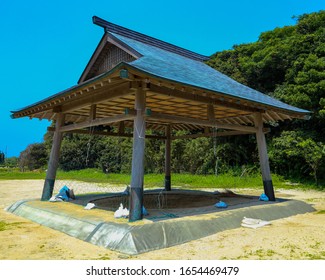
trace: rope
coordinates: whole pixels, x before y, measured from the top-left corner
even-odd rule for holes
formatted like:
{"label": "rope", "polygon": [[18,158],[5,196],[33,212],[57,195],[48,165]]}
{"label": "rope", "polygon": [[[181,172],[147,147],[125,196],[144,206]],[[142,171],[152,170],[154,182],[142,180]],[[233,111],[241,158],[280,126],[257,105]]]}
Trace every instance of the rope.
{"label": "rope", "polygon": [[[159,193],[157,197],[158,203],[157,202],[157,207],[158,209],[162,209],[166,206],[164,205],[167,205],[167,196],[168,195],[164,196],[163,192],[163,188]],[[165,199],[166,197],[166,202],[165,204]]]}
{"label": "rope", "polygon": [[145,124],[145,122],[143,122],[141,126],[140,132],[137,126],[136,124],[135,127],[135,128],[138,138],[144,139],[146,138],[141,136],[143,132]]}
{"label": "rope", "polygon": [[[89,159],[88,161],[91,144],[91,141],[93,137],[94,128],[95,127],[91,126],[89,132],[89,139],[87,145],[86,163],[86,166],[88,166],[88,165]],[[93,119],[91,122],[92,124]]]}

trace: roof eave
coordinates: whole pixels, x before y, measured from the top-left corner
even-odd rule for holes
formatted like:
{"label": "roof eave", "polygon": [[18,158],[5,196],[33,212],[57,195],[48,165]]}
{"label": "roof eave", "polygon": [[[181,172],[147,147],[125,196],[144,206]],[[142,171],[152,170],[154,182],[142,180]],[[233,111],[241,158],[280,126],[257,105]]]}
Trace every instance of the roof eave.
{"label": "roof eave", "polygon": [[[154,78],[167,83],[172,84],[177,84],[182,87],[182,86],[192,88],[200,91],[209,92],[216,94],[226,95],[225,93],[212,91],[207,89],[172,80],[159,76],[153,74],[145,71],[125,62],[122,62],[109,71],[102,74],[84,82],[60,92],[40,101],[20,109],[11,111],[11,117],[12,119],[23,117],[22,114],[36,107],[44,105],[44,104],[69,95],[76,92],[84,87],[90,86],[95,83],[101,80],[109,77],[116,76],[120,77],[120,69],[126,69],[130,71],[130,73],[137,75],[144,75],[143,79],[144,78]],[[250,100],[246,100],[242,98],[236,97],[236,99],[245,101],[249,101],[249,103],[254,104],[256,109],[262,110],[266,108],[272,108],[276,111],[281,111],[294,118],[305,119],[307,120],[310,119],[310,112],[306,110],[301,111],[298,107],[299,111],[289,110],[284,108],[280,108],[276,106],[267,105],[259,102],[254,102]]]}
{"label": "roof eave", "polygon": [[161,80],[167,81],[170,83],[176,83],[180,85],[181,86],[193,88],[203,91],[208,91],[212,93],[217,93],[223,95],[229,96],[229,97],[237,99],[241,101],[246,101],[253,104],[256,104],[256,108],[262,110],[266,107],[284,111],[288,113],[290,115],[294,115],[296,119],[299,114],[300,117],[298,118],[308,120],[312,117],[310,115],[312,112],[303,109],[297,108],[297,111],[293,110],[290,110],[286,108],[282,108],[277,106],[266,104],[239,97],[230,96],[229,94],[222,92],[218,92],[214,91],[204,88],[189,84],[188,84],[174,80],[171,80],[154,74],[143,70],[143,69],[137,67],[129,63],[125,63],[125,66],[133,70],[139,71],[148,76],[148,77],[152,77]]}
{"label": "roof eave", "polygon": [[119,71],[119,69],[124,67],[127,65],[123,62],[121,62],[121,63],[117,65],[109,71],[106,72],[93,78],[80,83],[67,89],[55,94],[48,97],[32,104],[19,109],[10,111],[11,115],[9,116],[14,119],[22,117],[23,116],[18,116],[16,115],[21,114],[25,111],[27,111],[35,107],[40,106],[45,103],[50,102],[56,99],[63,97],[72,93],[79,90],[84,87],[90,86],[95,83],[102,79],[112,76]]}

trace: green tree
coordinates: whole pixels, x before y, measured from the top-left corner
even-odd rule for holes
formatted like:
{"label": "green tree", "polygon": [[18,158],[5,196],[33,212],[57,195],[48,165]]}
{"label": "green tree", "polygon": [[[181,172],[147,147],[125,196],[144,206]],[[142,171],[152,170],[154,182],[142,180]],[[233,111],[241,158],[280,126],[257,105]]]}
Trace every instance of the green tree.
{"label": "green tree", "polygon": [[79,170],[81,169],[98,167],[100,158],[103,151],[105,147],[105,143],[102,141],[103,137],[102,136],[94,135],[71,134],[69,135],[65,135],[62,141],[61,148],[60,158],[59,163],[60,168],[66,171],[73,170]]}
{"label": "green tree", "polygon": [[5,159],[5,165],[8,167],[18,167],[19,162],[19,158],[14,156],[15,157],[10,157]]}
{"label": "green tree", "polygon": [[4,164],[5,162],[5,154],[4,153],[0,151],[0,165]]}
{"label": "green tree", "polygon": [[44,143],[36,143],[28,145],[26,149],[20,153],[19,160],[19,164],[20,168],[24,171],[26,168],[30,170],[33,170],[41,168],[46,166],[48,159],[48,153]]}
{"label": "green tree", "polygon": [[311,139],[306,139],[302,140],[301,138],[301,141],[296,146],[300,149],[303,156],[306,162],[310,168],[311,170],[310,174],[314,176],[314,179],[317,186],[318,184],[318,171],[323,160],[325,155],[325,146],[323,143],[319,142],[317,143]]}
{"label": "green tree", "polygon": [[313,176],[316,184],[318,184],[319,174],[319,170],[324,162],[325,154],[325,145],[320,142],[316,142],[302,134],[302,132],[292,131],[283,131],[280,136],[273,139],[272,145],[270,151],[270,159],[273,164],[278,167],[277,173],[282,174],[288,173],[292,176],[297,177],[301,174],[305,176],[309,174]]}

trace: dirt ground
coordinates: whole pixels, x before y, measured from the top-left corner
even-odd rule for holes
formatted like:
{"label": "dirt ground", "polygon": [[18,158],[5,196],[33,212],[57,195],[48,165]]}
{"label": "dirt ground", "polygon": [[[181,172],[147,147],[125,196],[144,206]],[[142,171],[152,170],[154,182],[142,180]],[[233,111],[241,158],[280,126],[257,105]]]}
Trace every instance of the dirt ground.
{"label": "dirt ground", "polygon": [[[283,260],[318,259],[325,259],[325,192],[296,190],[276,190],[276,196],[286,198],[302,200],[313,205],[315,212],[293,216],[273,221],[271,225],[256,229],[240,228],[225,231],[197,240],[176,246],[150,252],[135,256],[129,256],[90,244],[67,235],[6,212],[4,208],[19,200],[31,198],[37,198],[41,196],[43,180],[9,180],[0,182],[0,260],[8,259],[13,260],[86,260],[125,259],[166,260],[175,259],[180,260],[229,259],[233,260],[242,259],[279,259]],[[233,192],[257,195],[256,190],[243,189]]]}

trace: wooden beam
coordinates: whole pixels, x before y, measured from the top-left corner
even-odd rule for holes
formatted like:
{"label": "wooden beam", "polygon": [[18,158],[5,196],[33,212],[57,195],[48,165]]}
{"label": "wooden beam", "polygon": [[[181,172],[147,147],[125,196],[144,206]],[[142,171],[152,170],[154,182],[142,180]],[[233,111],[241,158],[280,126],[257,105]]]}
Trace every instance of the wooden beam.
{"label": "wooden beam", "polygon": [[166,138],[165,143],[165,190],[167,191],[171,191],[171,125],[167,125],[166,128],[165,134]]}
{"label": "wooden beam", "polygon": [[[120,133],[101,131],[97,131],[95,130],[91,132],[92,135],[108,136],[117,137],[124,137],[128,138],[133,137],[133,134],[129,133]],[[84,134],[86,135],[91,133],[90,132],[89,130],[79,129],[75,129],[77,130],[72,130],[65,133],[70,134],[74,134],[72,133],[79,134]],[[146,135],[146,138],[151,139],[166,140],[166,136],[154,135]],[[47,130],[52,132],[56,130],[55,129],[54,127],[48,127]]]}
{"label": "wooden beam", "polygon": [[189,92],[177,90],[178,89],[172,89],[167,87],[161,86],[156,85],[151,83],[149,86],[149,92],[178,98],[191,101],[195,101],[202,104],[209,104],[216,105],[221,107],[237,109],[242,111],[249,112],[260,112],[261,110],[257,108],[253,108],[245,105],[242,105],[230,102],[223,99],[213,98],[207,96],[203,96],[198,94],[194,94]]}
{"label": "wooden beam", "polygon": [[274,189],[273,186],[270,169],[269,165],[269,161],[267,151],[267,147],[264,133],[263,132],[263,121],[262,114],[258,113],[254,114],[254,119],[255,125],[257,129],[256,133],[256,137],[258,148],[260,164],[264,188],[265,193],[271,201],[275,201]]}
{"label": "wooden beam", "polygon": [[41,200],[45,201],[49,200],[52,196],[55,182],[57,169],[59,161],[59,157],[62,138],[62,134],[60,130],[60,129],[64,123],[65,119],[65,115],[61,113],[58,113],[57,116],[53,138],[53,141],[50,155],[48,165],[46,176],[44,183],[42,195]]}
{"label": "wooden beam", "polygon": [[98,91],[91,94],[86,94],[83,96],[64,105],[61,105],[61,111],[65,113],[70,112],[77,109],[83,108],[92,104],[98,104],[98,103],[110,100],[127,95],[134,93],[134,90],[130,87],[130,83],[124,83],[126,84],[118,85],[116,86],[106,90],[98,90]]}
{"label": "wooden beam", "polygon": [[72,124],[64,126],[60,128],[60,132],[65,132],[83,128],[96,126],[101,125],[109,124],[121,121],[127,120],[131,120],[135,118],[135,115],[131,113],[127,113],[129,114],[122,114],[108,117],[93,119],[95,120],[86,121],[79,123]]}
{"label": "wooden beam", "polygon": [[179,139],[193,139],[203,137],[211,137],[216,136],[218,137],[227,136],[242,135],[253,134],[252,132],[234,131],[227,131],[225,132],[209,133],[191,134],[175,136],[172,137],[172,140]]}
{"label": "wooden beam", "polygon": [[130,209],[129,216],[129,222],[141,220],[143,216],[142,212],[143,202],[143,192],[144,170],[144,163],[145,141],[145,134],[146,126],[144,113],[146,104],[146,92],[142,88],[138,88],[136,92],[135,99],[135,108],[137,112],[136,116],[134,120],[133,140],[132,163],[131,181],[130,194],[130,201],[129,205]]}
{"label": "wooden beam", "polygon": [[57,113],[62,112],[62,107],[61,106],[57,106],[53,108],[52,111],[53,113]]}
{"label": "wooden beam", "polygon": [[194,118],[183,117],[174,115],[170,115],[166,114],[153,112],[151,110],[151,114],[146,118],[148,119],[165,121],[169,123],[180,123],[196,125],[214,127],[225,129],[229,129],[234,130],[256,133],[257,129],[257,128],[249,126],[240,125],[232,124],[226,124],[218,122],[215,120],[205,120]]}

